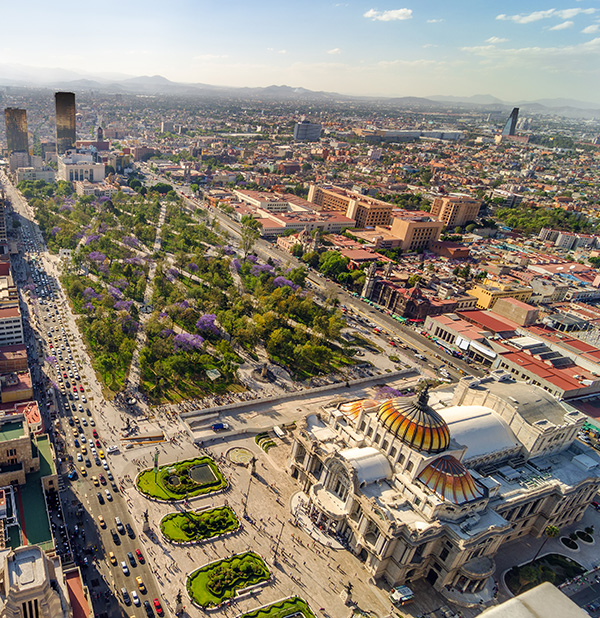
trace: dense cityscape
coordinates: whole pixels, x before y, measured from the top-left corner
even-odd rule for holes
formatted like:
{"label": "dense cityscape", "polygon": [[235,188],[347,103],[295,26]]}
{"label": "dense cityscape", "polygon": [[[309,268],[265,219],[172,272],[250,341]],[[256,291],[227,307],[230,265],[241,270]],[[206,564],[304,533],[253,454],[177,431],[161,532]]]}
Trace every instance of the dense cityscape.
{"label": "dense cityscape", "polygon": [[600,124],[599,115],[539,107],[412,99],[371,99],[278,88],[191,93],[163,88],[158,78],[141,78],[129,91],[3,86],[0,180],[0,618],[89,618],[222,615],[230,618],[351,617],[600,616],[600,562],[595,544],[600,524]]}

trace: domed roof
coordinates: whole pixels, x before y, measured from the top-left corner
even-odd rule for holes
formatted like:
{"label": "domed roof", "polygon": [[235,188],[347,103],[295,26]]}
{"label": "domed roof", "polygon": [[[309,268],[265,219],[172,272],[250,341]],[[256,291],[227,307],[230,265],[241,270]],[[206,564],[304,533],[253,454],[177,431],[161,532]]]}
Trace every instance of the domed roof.
{"label": "domed roof", "polygon": [[417,478],[441,498],[454,504],[460,504],[474,500],[483,496],[483,492],[476,484],[472,476],[460,461],[450,455],[445,455],[436,459],[427,465]]}
{"label": "domed roof", "polygon": [[395,398],[384,402],[379,406],[378,418],[385,428],[412,448],[424,453],[438,453],[447,449],[450,441],[450,432],[448,426],[441,416],[428,405],[428,392],[426,388],[415,398]]}
{"label": "domed roof", "polygon": [[339,406],[339,410],[348,417],[356,419],[359,415],[361,411],[372,412],[376,410],[380,402],[370,399],[363,399],[344,403]]}

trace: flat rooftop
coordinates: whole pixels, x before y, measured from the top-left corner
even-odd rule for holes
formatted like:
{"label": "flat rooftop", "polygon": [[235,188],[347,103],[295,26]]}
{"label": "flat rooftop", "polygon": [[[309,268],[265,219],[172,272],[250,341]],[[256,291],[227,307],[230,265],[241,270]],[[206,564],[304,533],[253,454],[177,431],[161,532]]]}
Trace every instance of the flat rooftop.
{"label": "flat rooftop", "polygon": [[49,438],[46,434],[37,437],[36,443],[39,454],[40,470],[26,475],[26,484],[19,488],[21,497],[22,509],[18,515],[28,543],[39,545],[45,550],[53,547],[53,537],[51,532],[41,479],[46,476],[57,474]]}
{"label": "flat rooftop", "polygon": [[73,612],[73,618],[88,618],[90,614],[90,607],[84,591],[83,585],[79,571],[74,569],[65,573],[65,577],[69,598]]}
{"label": "flat rooftop", "polygon": [[24,436],[25,434],[23,422],[22,420],[14,420],[16,421],[11,421],[0,424],[0,442],[8,441],[20,438]]}
{"label": "flat rooftop", "polygon": [[39,547],[29,547],[18,550],[14,555],[14,558],[8,562],[8,575],[10,588],[15,588],[19,591],[21,591],[40,586],[46,581],[46,573],[42,551]]}

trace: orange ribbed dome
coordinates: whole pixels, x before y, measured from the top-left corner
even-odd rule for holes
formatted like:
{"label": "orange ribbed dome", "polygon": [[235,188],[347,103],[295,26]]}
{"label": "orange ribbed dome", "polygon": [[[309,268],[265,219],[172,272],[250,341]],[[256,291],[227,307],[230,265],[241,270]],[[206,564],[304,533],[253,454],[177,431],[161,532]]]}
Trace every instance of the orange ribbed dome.
{"label": "orange ribbed dome", "polygon": [[482,490],[477,486],[472,476],[460,461],[450,455],[445,455],[434,460],[419,474],[418,479],[441,498],[454,504],[460,504],[480,498],[484,495]]}
{"label": "orange ribbed dome", "polygon": [[413,448],[421,452],[430,453],[439,453],[447,449],[450,441],[450,431],[445,421],[438,413],[428,406],[428,394],[426,388],[415,398],[395,398],[384,402],[379,406],[378,418],[387,430]]}

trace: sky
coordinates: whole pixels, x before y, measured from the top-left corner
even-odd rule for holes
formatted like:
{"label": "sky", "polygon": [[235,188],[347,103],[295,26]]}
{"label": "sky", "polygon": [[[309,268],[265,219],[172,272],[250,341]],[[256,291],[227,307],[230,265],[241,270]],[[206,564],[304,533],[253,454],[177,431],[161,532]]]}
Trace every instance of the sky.
{"label": "sky", "polygon": [[567,97],[600,104],[600,0],[571,0],[546,2],[475,0],[371,0],[346,2],[274,0],[143,0],[88,2],[63,0],[59,3],[35,0],[24,3],[0,0],[3,27],[0,42],[0,67],[11,64],[64,69],[91,74],[160,75],[175,81],[251,87],[276,84],[357,95],[384,96],[474,95],[487,93],[506,101]]}

